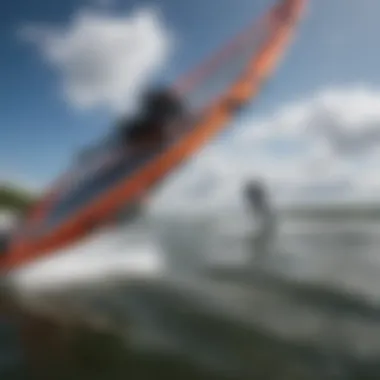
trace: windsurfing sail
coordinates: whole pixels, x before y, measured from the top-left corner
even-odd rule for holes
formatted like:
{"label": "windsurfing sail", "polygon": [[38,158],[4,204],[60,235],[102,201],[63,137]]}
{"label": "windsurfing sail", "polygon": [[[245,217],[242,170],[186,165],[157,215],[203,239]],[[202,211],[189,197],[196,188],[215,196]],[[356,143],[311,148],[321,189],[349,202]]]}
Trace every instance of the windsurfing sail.
{"label": "windsurfing sail", "polygon": [[297,24],[301,17],[305,0],[283,0],[276,4],[256,22],[204,63],[174,84],[172,88],[186,104],[189,117],[176,125],[177,133],[162,144],[158,144],[132,155],[128,154],[118,143],[119,139],[112,137],[90,154],[91,160],[79,159],[74,168],[65,175],[36,205],[24,221],[22,228],[15,232],[8,253],[2,257],[0,264],[3,270],[10,270],[44,255],[53,254],[56,250],[76,241],[85,236],[96,226],[105,222],[122,208],[133,207],[145,194],[149,193],[171,173],[225,128],[240,109],[254,99],[263,84],[272,73],[291,40]]}

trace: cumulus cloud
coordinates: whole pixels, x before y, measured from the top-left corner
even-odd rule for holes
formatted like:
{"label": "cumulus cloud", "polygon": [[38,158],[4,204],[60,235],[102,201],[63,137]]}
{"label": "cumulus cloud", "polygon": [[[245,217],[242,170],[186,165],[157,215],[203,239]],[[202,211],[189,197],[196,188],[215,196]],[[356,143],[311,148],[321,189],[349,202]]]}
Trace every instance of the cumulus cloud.
{"label": "cumulus cloud", "polygon": [[24,26],[20,32],[22,38],[37,46],[44,59],[60,73],[63,91],[68,101],[75,106],[84,108],[99,107],[106,107],[114,112],[121,112],[132,111],[136,104],[138,96],[143,88],[148,84],[165,62],[172,44],[172,36],[163,24],[157,12],[151,9],[142,9],[128,15],[114,15],[92,10],[84,10],[75,15],[69,24],[62,28],[39,25],[32,25]]}
{"label": "cumulus cloud", "polygon": [[311,98],[282,108],[260,120],[248,117],[236,127],[233,135],[228,141],[212,145],[203,151],[179,176],[175,177],[157,197],[155,207],[161,210],[201,211],[220,208],[237,203],[242,184],[250,178],[261,178],[267,182],[275,200],[282,203],[341,201],[379,199],[380,181],[378,171],[380,164],[380,92],[361,87],[330,89],[322,91]]}
{"label": "cumulus cloud", "polygon": [[239,205],[242,185],[251,178],[261,178],[267,183],[275,201],[282,203],[341,201],[379,200],[380,188],[380,177],[378,173],[380,160],[380,92],[362,87],[324,90],[310,98],[294,104],[287,105],[263,118],[257,119],[254,115],[245,117],[239,125],[235,125],[234,132],[229,139],[223,139],[207,147],[169,180],[165,187],[153,198],[153,212],[206,212]]}
{"label": "cumulus cloud", "polygon": [[298,139],[306,141],[318,142],[319,146],[325,145],[324,149],[330,149],[336,154],[342,156],[349,156],[355,154],[367,154],[378,147],[380,140],[380,110],[378,106],[380,98],[380,93],[364,87],[359,87],[350,89],[332,90],[325,90],[313,98],[298,104],[285,107],[271,117],[261,122],[258,128],[247,129],[245,134],[237,137],[248,142],[268,140],[276,137]]}

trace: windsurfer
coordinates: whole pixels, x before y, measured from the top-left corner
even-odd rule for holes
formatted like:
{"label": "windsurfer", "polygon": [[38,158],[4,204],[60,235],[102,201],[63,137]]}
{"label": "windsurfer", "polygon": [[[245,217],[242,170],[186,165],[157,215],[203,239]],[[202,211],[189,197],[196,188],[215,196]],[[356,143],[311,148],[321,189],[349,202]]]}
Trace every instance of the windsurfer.
{"label": "windsurfer", "polygon": [[262,181],[254,180],[247,184],[245,191],[246,198],[248,201],[251,209],[256,213],[262,216],[268,214],[270,210],[269,201],[266,190],[264,186],[261,182]]}
{"label": "windsurfer", "polygon": [[273,242],[276,227],[275,218],[269,198],[267,190],[262,182],[258,180],[253,180],[246,185],[245,192],[245,197],[249,207],[255,218],[258,219],[260,227],[258,233],[253,238],[252,242],[255,253],[255,257],[262,259],[271,251],[271,246]]}
{"label": "windsurfer", "polygon": [[143,98],[143,107],[139,115],[133,119],[123,119],[120,124],[124,141],[132,148],[149,147],[164,143],[172,136],[171,128],[175,128],[177,123],[184,116],[184,106],[180,98],[174,92],[169,89],[159,89],[148,92]]}

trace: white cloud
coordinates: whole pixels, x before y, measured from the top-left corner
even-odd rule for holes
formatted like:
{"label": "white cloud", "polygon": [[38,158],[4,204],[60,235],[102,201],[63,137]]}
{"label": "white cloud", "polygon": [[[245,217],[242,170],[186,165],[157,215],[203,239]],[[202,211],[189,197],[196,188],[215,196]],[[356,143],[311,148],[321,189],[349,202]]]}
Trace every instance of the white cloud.
{"label": "white cloud", "polygon": [[261,120],[247,118],[235,131],[231,139],[225,143],[214,144],[203,151],[178,177],[174,178],[156,198],[155,209],[163,210],[197,212],[225,207],[239,202],[239,192],[243,183],[250,178],[255,177],[263,178],[268,184],[277,202],[301,202],[367,200],[377,198],[380,202],[380,182],[378,172],[380,165],[380,93],[364,87],[323,90],[314,97],[292,105],[288,105]]}
{"label": "white cloud", "polygon": [[313,97],[294,104],[288,105],[261,119],[246,117],[236,128],[231,138],[208,146],[182,170],[173,176],[153,200],[153,212],[191,212],[195,213],[232,207],[239,204],[241,187],[249,178],[263,178],[268,184],[277,202],[301,202],[363,200],[375,199],[380,201],[380,177],[378,173],[380,160],[380,92],[360,87],[325,90]]}
{"label": "white cloud", "polygon": [[34,25],[24,27],[21,31],[21,36],[28,41],[35,44],[47,62],[58,70],[61,76],[63,91],[68,101],[73,105],[84,108],[99,107],[106,107],[114,112],[124,112],[133,110],[140,92],[163,65],[169,53],[172,42],[171,35],[163,24],[157,12],[150,9],[143,9],[128,15],[115,15],[88,10],[77,13],[70,23],[63,28],[56,28]]}
{"label": "white cloud", "polygon": [[117,0],[91,0],[89,1],[90,5],[97,7],[104,8],[108,8],[108,9],[113,7],[117,5]]}

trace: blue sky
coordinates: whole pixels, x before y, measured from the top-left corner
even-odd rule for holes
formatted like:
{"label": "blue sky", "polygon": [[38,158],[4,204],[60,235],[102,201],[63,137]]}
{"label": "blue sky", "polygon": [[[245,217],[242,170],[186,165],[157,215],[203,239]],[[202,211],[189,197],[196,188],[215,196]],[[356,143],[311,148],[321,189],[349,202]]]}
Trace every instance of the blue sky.
{"label": "blue sky", "polygon": [[[43,24],[69,31],[71,21],[78,13],[90,10],[112,20],[115,15],[129,18],[139,9],[148,8],[159,14],[159,28],[163,29],[173,37],[173,43],[164,65],[158,73],[161,79],[171,79],[201,60],[211,49],[217,47],[274,2],[267,0],[205,0],[181,1],[173,0],[147,1],[112,0],[106,1],[67,1],[35,0],[27,2],[17,0],[4,3],[0,18],[0,84],[0,177],[22,180],[34,187],[47,183],[66,166],[72,154],[84,144],[102,135],[113,121],[115,115],[109,107],[80,107],[64,99],[60,72],[63,68],[49,62],[35,43],[29,43],[22,38],[20,31],[31,25],[38,30]],[[380,4],[377,0],[311,0],[305,18],[298,31],[296,40],[275,76],[249,111],[235,124],[247,129],[259,120],[261,124],[281,110],[301,104],[311,108],[312,100],[322,94],[334,91],[335,97],[342,98],[349,92],[359,97],[356,87],[360,85],[364,92],[368,89],[370,98],[377,97],[376,89],[380,86],[380,56],[376,48],[380,27],[378,20]],[[291,155],[300,143],[288,138],[274,138],[266,143],[257,151],[267,150],[267,155]],[[234,144],[228,154],[232,154]]]}

